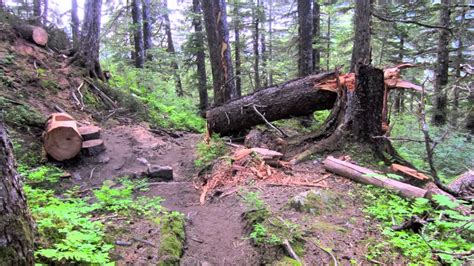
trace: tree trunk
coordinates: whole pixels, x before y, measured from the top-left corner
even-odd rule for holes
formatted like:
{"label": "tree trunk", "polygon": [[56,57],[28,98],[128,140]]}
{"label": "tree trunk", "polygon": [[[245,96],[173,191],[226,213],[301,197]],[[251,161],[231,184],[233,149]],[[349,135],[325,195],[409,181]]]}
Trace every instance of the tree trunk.
{"label": "tree trunk", "polygon": [[241,73],[242,75],[241,66],[241,61],[240,50],[241,46],[240,39],[240,34],[241,20],[239,12],[240,6],[240,2],[241,1],[237,0],[234,3],[234,19],[234,24],[235,46],[235,87],[236,91],[238,95],[241,95]]}
{"label": "tree trunk", "polygon": [[80,28],[79,30],[80,24],[79,19],[77,11],[78,7],[77,0],[72,0],[71,16],[72,28],[73,48],[75,50],[77,50],[80,44]]}
{"label": "tree trunk", "polygon": [[172,61],[171,66],[173,69],[173,75],[174,75],[176,91],[177,95],[181,97],[184,96],[184,91],[183,91],[181,79],[179,73],[179,67],[176,58],[176,53],[172,37],[171,26],[171,24],[168,13],[168,4],[167,6],[168,1],[164,0],[163,4],[166,10],[166,11],[163,15],[165,27],[165,31],[167,36],[167,51],[172,57]]}
{"label": "tree trunk", "polygon": [[[434,114],[432,118],[432,124],[436,126],[440,126],[445,124],[447,120],[447,97],[446,92],[444,89],[448,82],[449,56],[449,49],[450,35],[449,31],[440,28],[437,50],[437,64],[434,88],[435,97],[434,102]],[[441,7],[439,17],[439,24],[445,27],[449,27],[450,21],[450,0],[441,0]]]}
{"label": "tree trunk", "polygon": [[92,77],[102,79],[100,80],[105,80],[101,68],[99,60],[101,15],[102,0],[87,0],[85,4],[84,18],[81,37],[81,43],[78,51],[72,61],[78,61],[80,65],[87,69]]}
{"label": "tree trunk", "polygon": [[[456,74],[455,72],[456,78],[461,78],[461,65],[463,62],[463,51],[464,51],[462,35],[463,35],[465,28],[465,24],[464,26],[465,21],[466,9],[462,8],[460,16],[461,16],[460,24],[458,27],[457,38],[458,48],[456,54]],[[459,89],[455,89],[454,92],[453,103],[453,107],[456,112],[458,111],[459,105]],[[454,120],[457,120],[457,115],[456,113],[456,119]]]}
{"label": "tree trunk", "polygon": [[259,29],[260,13],[259,15],[260,1],[258,0],[256,6],[252,8],[253,13],[252,15],[254,31],[253,32],[253,41],[254,63],[254,78],[255,90],[259,90],[261,85],[260,81],[259,62],[260,55],[259,54]]}
{"label": "tree trunk", "polygon": [[282,84],[269,87],[240,98],[229,102],[224,105],[216,107],[207,111],[206,117],[208,122],[208,128],[210,132],[214,132],[223,135],[227,135],[245,130],[253,126],[264,123],[262,117],[255,111],[254,106],[269,121],[291,118],[291,117],[308,115],[317,110],[324,110],[332,108],[336,97],[336,93],[324,90],[316,89],[314,85],[330,78],[335,78],[334,73],[325,73],[317,75],[313,75],[293,80]]}
{"label": "tree trunk", "polygon": [[131,8],[132,14],[134,43],[135,53],[135,67],[139,68],[143,68],[144,66],[144,47],[143,38],[142,23],[142,19],[140,7],[140,0],[132,0],[132,10]]}
{"label": "tree trunk", "polygon": [[0,122],[0,167],[2,174],[0,178],[0,199],[2,202],[0,209],[0,260],[3,265],[34,265],[34,258],[33,254],[34,248],[34,244],[33,221],[28,210],[20,176],[17,174],[12,145],[7,135],[6,129],[4,124]]}
{"label": "tree trunk", "polygon": [[313,71],[317,72],[318,74],[321,70],[320,63],[320,50],[319,46],[320,40],[320,7],[319,2],[318,0],[314,0],[313,3],[313,46],[312,55]]}
{"label": "tree trunk", "polygon": [[298,20],[298,34],[299,38],[298,69],[298,76],[300,77],[308,75],[313,72],[312,65],[313,67],[312,58],[312,35],[313,31],[311,7],[311,0],[298,0],[297,4]]}
{"label": "tree trunk", "polygon": [[193,24],[195,32],[195,51],[197,71],[199,96],[200,101],[199,105],[199,109],[203,112],[207,109],[208,105],[207,80],[205,64],[204,38],[202,28],[202,22],[201,18],[202,14],[201,5],[199,0],[193,0],[193,11],[194,15],[193,20]]}
{"label": "tree trunk", "polygon": [[268,50],[268,59],[270,63],[270,67],[268,69],[268,83],[269,85],[273,85],[273,71],[272,67],[273,59],[273,43],[272,45],[273,39],[273,24],[272,26],[273,20],[273,0],[269,0],[268,22],[269,33]]}
{"label": "tree trunk", "polygon": [[47,21],[48,11],[49,6],[48,4],[48,0],[43,0],[43,12],[42,17],[43,15],[43,20],[42,24],[45,25],[46,25]]}
{"label": "tree trunk", "polygon": [[230,49],[225,0],[218,0],[214,1],[202,1],[203,7],[204,17],[208,42],[213,79],[214,99],[214,104],[216,105],[224,103],[229,100],[240,96],[235,89],[235,84],[233,78],[233,68]]}
{"label": "tree trunk", "polygon": [[144,51],[145,57],[147,61],[152,61],[153,57],[149,50],[150,49],[152,48],[152,20],[150,14],[150,4],[151,6],[150,0],[143,0],[142,3],[143,31],[144,47]]}
{"label": "tree trunk", "polygon": [[371,64],[371,34],[370,30],[371,24],[371,0],[355,0],[355,14],[354,18],[355,30],[355,35],[352,53],[350,72],[355,72],[356,64],[360,62],[364,64]]}
{"label": "tree trunk", "polygon": [[[262,73],[263,85],[264,87],[268,87],[269,86],[267,70],[267,57],[265,32],[261,30],[260,37],[261,49]],[[262,27],[264,25],[263,21],[262,23]]]}
{"label": "tree trunk", "polygon": [[41,0],[33,0],[33,8],[34,24],[37,25],[41,25],[41,17],[42,13],[41,8]]}
{"label": "tree trunk", "polygon": [[330,65],[330,51],[331,45],[330,47],[331,41],[331,13],[328,13],[327,28],[327,34],[326,53],[326,71],[329,71]]}
{"label": "tree trunk", "polygon": [[[396,113],[399,113],[403,111],[403,102],[404,90],[400,90],[396,91],[395,103],[394,104],[394,109]],[[404,37],[402,32],[399,37],[400,39],[399,48],[399,52],[398,61],[399,63],[403,62],[404,52]]]}

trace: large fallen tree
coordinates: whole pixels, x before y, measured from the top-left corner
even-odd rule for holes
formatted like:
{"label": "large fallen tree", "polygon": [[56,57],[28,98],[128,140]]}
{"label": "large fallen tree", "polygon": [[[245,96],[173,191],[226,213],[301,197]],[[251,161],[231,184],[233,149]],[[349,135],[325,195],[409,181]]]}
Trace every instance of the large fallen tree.
{"label": "large fallen tree", "polygon": [[256,125],[265,123],[264,116],[266,120],[271,121],[312,114],[314,111],[330,109],[334,106],[335,101],[337,97],[336,93],[327,90],[317,89],[316,85],[321,83],[326,80],[335,78],[335,72],[321,73],[323,74],[312,75],[302,78],[292,80],[282,84],[272,86],[258,91],[254,93],[231,101],[211,109],[207,111],[206,116],[208,123],[208,131],[226,135],[244,130]]}

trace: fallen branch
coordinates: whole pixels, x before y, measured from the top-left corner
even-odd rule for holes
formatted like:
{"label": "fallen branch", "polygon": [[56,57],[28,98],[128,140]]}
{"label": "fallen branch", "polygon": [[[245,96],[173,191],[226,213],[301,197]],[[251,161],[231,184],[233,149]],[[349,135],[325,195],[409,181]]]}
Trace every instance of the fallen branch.
{"label": "fallen branch", "polygon": [[372,12],[372,15],[377,18],[383,21],[390,22],[395,22],[409,24],[413,24],[424,27],[429,28],[440,29],[449,31],[452,35],[452,29],[447,27],[436,25],[431,25],[423,23],[413,20],[406,20],[390,18],[384,17],[374,12]]}
{"label": "fallen branch", "polygon": [[117,106],[114,101],[101,90],[90,80],[87,78],[83,79],[95,90],[107,106],[111,109],[116,109],[117,107]]}
{"label": "fallen branch", "polygon": [[291,245],[287,239],[284,239],[282,242],[282,244],[289,256],[295,260],[299,263],[301,264],[301,260],[300,259],[293,249]]}
{"label": "fallen branch", "polygon": [[328,250],[324,248],[319,245],[314,241],[311,241],[314,245],[325,252],[329,255],[330,255],[334,263],[334,266],[338,266],[338,264],[337,260],[333,254]]}
{"label": "fallen branch", "polygon": [[324,168],[329,171],[348,178],[361,183],[372,185],[379,187],[388,189],[393,191],[405,197],[414,198],[420,197],[424,197],[427,191],[423,189],[401,182],[380,175],[369,169],[355,165],[345,161],[339,160],[329,155],[323,162]]}

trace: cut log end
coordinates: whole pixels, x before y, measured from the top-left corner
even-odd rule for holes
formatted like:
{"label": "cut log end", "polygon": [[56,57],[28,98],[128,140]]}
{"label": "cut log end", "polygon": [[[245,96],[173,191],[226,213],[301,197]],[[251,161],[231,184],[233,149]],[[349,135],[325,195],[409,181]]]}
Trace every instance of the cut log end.
{"label": "cut log end", "polygon": [[105,145],[102,139],[94,139],[92,140],[84,141],[82,144],[82,151],[84,155],[89,156],[94,156],[99,154],[104,151],[105,151]]}
{"label": "cut log end", "polygon": [[74,157],[79,153],[81,148],[82,138],[74,128],[68,127],[57,127],[48,132],[45,136],[44,143],[44,147],[47,153],[54,159],[60,161],[66,160],[70,159]]}
{"label": "cut log end", "polygon": [[15,27],[22,37],[37,44],[41,46],[45,46],[48,42],[48,34],[45,29],[41,27],[32,25],[20,25]]}

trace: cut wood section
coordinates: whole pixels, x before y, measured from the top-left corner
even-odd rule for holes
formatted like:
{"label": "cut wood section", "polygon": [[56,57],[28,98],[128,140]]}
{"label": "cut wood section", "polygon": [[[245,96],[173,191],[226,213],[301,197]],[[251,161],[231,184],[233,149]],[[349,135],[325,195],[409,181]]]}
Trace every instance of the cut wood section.
{"label": "cut wood section", "polygon": [[218,133],[222,135],[228,135],[233,133],[237,133],[256,125],[265,123],[261,116],[253,109],[256,108],[268,121],[272,121],[311,114],[315,111],[320,110],[332,109],[337,96],[334,92],[326,90],[320,89],[317,85],[328,79],[335,78],[335,72],[328,72],[297,79],[281,84],[272,86],[258,91],[252,94],[228,102],[221,106],[215,107],[207,111],[206,115],[209,132]]}
{"label": "cut wood section", "polygon": [[369,169],[347,162],[337,159],[329,155],[323,162],[324,168],[329,171],[342,176],[349,178],[353,180],[364,184],[373,185],[379,187],[388,189],[395,192],[400,195],[406,197],[413,198],[420,197],[424,197],[427,191],[423,189],[401,182],[379,175],[373,171]]}
{"label": "cut wood section", "polygon": [[105,150],[105,145],[102,139],[94,139],[92,140],[84,141],[82,144],[82,150],[85,155],[90,156],[94,156],[99,154]]}
{"label": "cut wood section", "polygon": [[41,46],[45,46],[47,44],[48,40],[48,34],[45,29],[41,27],[32,25],[20,25],[15,27],[15,28],[22,37],[37,44]]}
{"label": "cut wood section", "polygon": [[395,163],[390,166],[391,171],[392,171],[395,173],[399,173],[403,175],[409,176],[413,178],[417,179],[421,181],[429,181],[430,179],[429,177],[419,172],[414,169],[399,164],[395,164]]}
{"label": "cut wood section", "polygon": [[76,121],[69,115],[65,113],[55,113],[50,116],[46,123],[45,133],[43,135],[43,142],[45,151],[54,159],[58,161],[62,161],[73,158],[80,152],[82,145],[82,138],[79,132]]}
{"label": "cut wood section", "polygon": [[86,141],[96,139],[100,139],[100,136],[101,130],[99,127],[95,126],[81,126],[80,128],[79,126],[79,131],[84,141]]}

